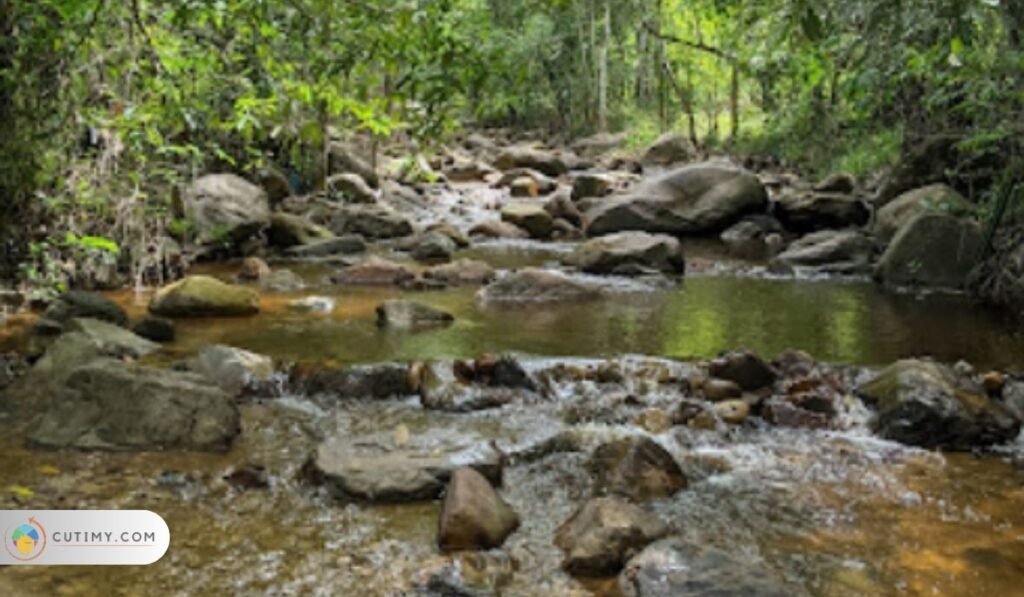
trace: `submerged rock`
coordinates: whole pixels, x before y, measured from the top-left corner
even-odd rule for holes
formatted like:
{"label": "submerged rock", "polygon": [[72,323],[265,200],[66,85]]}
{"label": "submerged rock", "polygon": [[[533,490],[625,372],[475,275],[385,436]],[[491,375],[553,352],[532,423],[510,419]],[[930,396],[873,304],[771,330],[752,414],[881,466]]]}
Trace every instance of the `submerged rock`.
{"label": "submerged rock", "polygon": [[772,571],[751,561],[706,545],[701,545],[673,537],[651,544],[628,562],[619,577],[619,587],[625,597],[704,597],[712,595],[722,597],[787,597],[794,594]]}
{"label": "submerged rock", "polygon": [[734,382],[743,390],[752,391],[773,384],[778,375],[773,368],[759,356],[749,351],[743,350],[737,350],[725,354],[710,362],[708,366],[710,374],[717,378]]}
{"label": "submerged rock", "polygon": [[429,269],[423,274],[426,279],[438,281],[446,285],[458,286],[463,285],[483,285],[492,282],[496,275],[494,270],[488,263],[482,261],[466,259],[461,259],[451,263],[440,265]]}
{"label": "submerged rock", "polygon": [[808,268],[825,273],[846,274],[862,274],[870,272],[871,262],[876,248],[871,239],[858,230],[834,231],[826,231],[809,234],[794,242],[773,260],[773,267],[796,268]]}
{"label": "submerged rock", "polygon": [[710,232],[723,230],[749,212],[763,212],[768,204],[767,192],[757,177],[748,171],[716,163],[703,163],[683,167],[658,177],[644,181],[626,193],[603,200],[586,213],[589,235],[598,236],[616,232],[634,230],[678,235]]}
{"label": "submerged rock", "polygon": [[599,495],[616,495],[637,501],[644,501],[655,498],[669,497],[687,486],[687,480],[675,458],[657,443],[646,437],[624,439],[605,444],[596,449],[588,466],[596,475],[595,492]]}
{"label": "submerged rock", "polygon": [[251,289],[240,286],[230,285],[208,276],[189,276],[180,281],[158,290],[150,302],[149,309],[154,314],[172,317],[235,316],[253,315],[259,312],[259,294]]}
{"label": "submerged rock", "polygon": [[378,326],[413,329],[451,325],[455,319],[451,314],[436,308],[413,301],[403,300],[387,300],[376,308]]}
{"label": "submerged rock", "polygon": [[270,274],[262,279],[259,285],[262,290],[270,292],[295,292],[306,288],[307,284],[303,278],[289,269],[276,269]]}
{"label": "submerged rock", "polygon": [[173,449],[225,451],[240,431],[239,411],[226,393],[208,384],[200,375],[125,364],[110,360],[100,360],[79,368],[72,373],[28,439],[33,445],[48,448],[69,448],[93,450],[152,450]]}
{"label": "submerged rock", "polygon": [[720,239],[729,249],[732,254],[742,258],[759,259],[773,256],[772,248],[768,240],[771,235],[781,235],[784,231],[783,227],[775,218],[765,215],[758,215],[748,217],[728,229],[720,235]]}
{"label": "submerged rock", "polygon": [[335,310],[337,300],[335,298],[323,296],[310,296],[288,302],[288,308],[294,311],[312,313],[329,313]]}
{"label": "submerged rock", "polygon": [[404,266],[373,255],[360,263],[350,266],[331,276],[332,283],[343,285],[382,286],[390,286],[397,285],[415,278],[415,274]]}
{"label": "submerged rock", "polygon": [[520,526],[519,516],[498,494],[487,479],[473,468],[463,467],[454,471],[447,488],[440,519],[438,544],[442,550],[447,551],[492,549],[501,546],[509,535]]}
{"label": "submerged rock", "polygon": [[964,450],[1012,441],[1020,433],[1021,421],[1001,403],[992,400],[962,380],[949,368],[930,361],[902,360],[888,367],[871,380],[857,388],[857,394],[877,408],[877,416],[872,424],[873,431],[882,437],[913,446]]}
{"label": "submerged rock", "polygon": [[89,292],[73,290],[60,295],[46,310],[42,317],[56,322],[63,323],[75,318],[88,318],[105,321],[118,326],[126,327],[128,320],[127,314],[120,305],[98,294]]}
{"label": "submerged rock", "polygon": [[979,263],[983,255],[985,240],[980,226],[974,221],[945,214],[928,212],[917,216],[899,231],[879,260],[875,274],[881,282],[891,285],[904,285],[960,289],[966,285],[970,273]]}
{"label": "submerged rock", "polygon": [[484,302],[499,303],[538,303],[581,302],[599,299],[603,294],[597,287],[574,279],[560,272],[532,268],[528,268],[502,278],[481,290],[479,296]]}
{"label": "submerged rock", "polygon": [[366,252],[367,247],[366,242],[360,235],[346,235],[312,242],[298,246],[290,247],[285,253],[290,256],[302,258],[311,257],[326,257],[338,255],[348,255]]}
{"label": "submerged rock", "polygon": [[173,320],[161,317],[147,316],[132,327],[132,331],[137,335],[151,341],[161,343],[165,343],[174,342],[176,335],[176,328]]}
{"label": "submerged rock", "polygon": [[567,261],[579,267],[584,272],[598,274],[611,274],[626,266],[639,266],[665,273],[681,273],[685,271],[685,262],[681,245],[676,238],[666,235],[656,235],[643,232],[624,232],[587,240],[577,248]]}
{"label": "submerged rock", "polygon": [[604,576],[617,573],[631,557],[652,542],[668,534],[669,529],[658,517],[626,501],[612,497],[603,497],[590,500],[557,529],[554,544],[564,552],[563,568],[575,576]]}

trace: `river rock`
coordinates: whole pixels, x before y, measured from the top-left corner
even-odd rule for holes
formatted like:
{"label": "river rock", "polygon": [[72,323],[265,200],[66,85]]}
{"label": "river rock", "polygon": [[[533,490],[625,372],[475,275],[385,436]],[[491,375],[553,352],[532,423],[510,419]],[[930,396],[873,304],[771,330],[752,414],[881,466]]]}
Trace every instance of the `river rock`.
{"label": "river rock", "polygon": [[712,402],[720,402],[741,397],[743,391],[741,387],[733,381],[721,379],[708,379],[703,383],[702,388],[705,399]]}
{"label": "river rock", "polygon": [[285,253],[289,256],[301,258],[310,258],[357,254],[365,252],[367,248],[365,240],[360,235],[349,235],[337,237],[333,237],[288,248]]}
{"label": "river rock", "polygon": [[870,211],[866,203],[857,197],[847,194],[792,190],[783,193],[777,198],[774,211],[775,215],[787,230],[803,234],[826,229],[838,229],[864,226],[870,220]]}
{"label": "river rock", "polygon": [[592,498],[556,530],[555,543],[564,553],[563,568],[575,576],[604,576],[617,573],[631,557],[652,542],[668,534],[668,528],[658,517],[626,501],[612,497]]}
{"label": "river rock", "polygon": [[681,243],[672,236],[651,234],[643,232],[623,232],[591,239],[580,245],[567,260],[587,273],[602,274],[610,274],[625,266],[640,266],[666,273],[682,273],[686,270]]}
{"label": "river rock", "polygon": [[237,280],[244,281],[257,281],[269,276],[272,270],[268,264],[263,259],[256,257],[246,257],[242,262],[238,272],[235,276]]}
{"label": "river rock", "polygon": [[628,562],[619,577],[619,587],[625,597],[704,597],[713,595],[720,597],[787,597],[798,593],[790,589],[769,569],[755,563],[746,557],[742,558],[716,548],[674,537],[661,540],[650,545]]}
{"label": "river rock", "polygon": [[452,324],[455,318],[451,314],[436,308],[413,301],[403,300],[388,300],[378,306],[376,310],[378,326],[409,329],[417,329],[431,327],[442,327]]}
{"label": "river rock", "polygon": [[337,301],[334,297],[318,296],[311,296],[293,300],[288,303],[288,308],[296,312],[311,313],[329,313],[333,312],[336,306]]}
{"label": "river rock", "polygon": [[599,299],[602,295],[600,289],[593,285],[582,282],[557,271],[532,268],[527,268],[504,277],[482,289],[479,294],[482,301],[492,303],[538,303],[581,302]]}
{"label": "river rock", "polygon": [[496,273],[490,265],[483,261],[467,259],[461,259],[454,262],[433,267],[424,272],[424,278],[437,281],[447,285],[457,286],[464,285],[481,285],[490,283],[495,279]]}
{"label": "river rock", "polygon": [[501,221],[489,221],[476,224],[468,232],[472,236],[497,239],[524,239],[529,237],[528,233],[524,230],[512,224]]}
{"label": "river rock", "polygon": [[822,193],[828,193],[851,194],[857,189],[857,180],[852,174],[846,173],[833,173],[813,186],[813,190]]}
{"label": "river rock", "polygon": [[737,350],[725,354],[710,362],[708,366],[709,372],[713,377],[734,382],[743,390],[751,391],[772,385],[777,377],[777,374],[772,367],[759,356],[749,351],[743,350]]}
{"label": "river rock", "polygon": [[62,324],[74,318],[89,318],[105,321],[115,325],[125,327],[128,322],[127,314],[118,304],[98,294],[89,292],[72,290],[61,295],[49,306],[42,317]]}
{"label": "river rock", "polygon": [[38,422],[28,440],[32,445],[49,448],[66,449],[142,451],[172,449],[214,451],[225,451],[240,431],[239,411],[228,395],[194,374],[126,364],[110,360],[100,360],[76,369],[68,378],[63,391],[54,396],[54,401]]}
{"label": "river rock", "polygon": [[662,135],[651,144],[644,152],[642,162],[646,165],[657,165],[664,166],[691,161],[697,157],[697,151],[690,139],[682,134],[669,132]]}
{"label": "river rock", "polygon": [[260,185],[267,194],[269,202],[272,207],[280,204],[293,196],[293,190],[287,175],[274,165],[270,164],[258,170],[258,180]]}
{"label": "river rock", "polygon": [[398,285],[416,278],[414,273],[404,266],[376,256],[372,256],[360,263],[350,266],[331,276],[332,283],[343,285],[384,286]]}
{"label": "river rock", "polygon": [[347,205],[340,208],[330,223],[331,231],[340,236],[356,234],[369,239],[387,239],[407,236],[415,232],[409,219],[390,207],[378,204],[372,205]]}
{"label": "river rock", "polygon": [[969,384],[964,384],[951,369],[930,361],[904,360],[889,366],[872,379],[857,388],[857,394],[877,408],[877,416],[872,425],[873,431],[884,438],[915,446],[956,450],[965,450],[1013,441],[1020,431],[1021,423],[1004,405],[989,398]]}
{"label": "river rock", "polygon": [[444,446],[417,447],[409,445],[396,448],[388,448],[376,445],[354,445],[350,438],[337,436],[326,440],[317,449],[307,468],[313,480],[326,486],[330,492],[338,498],[390,503],[436,499],[441,494],[455,470],[470,466],[492,484],[501,485],[503,462],[502,454],[490,443],[470,443],[451,440]]}
{"label": "river rock", "polygon": [[573,185],[571,193],[571,200],[576,201],[588,198],[599,198],[607,196],[613,193],[616,189],[616,178],[609,174],[604,172],[583,172],[575,175],[573,179]]}
{"label": "river rock", "polygon": [[550,238],[554,230],[553,219],[550,213],[544,209],[544,205],[538,202],[530,201],[514,201],[503,207],[501,217],[503,221],[514,225],[524,230],[532,238],[545,240]]}
{"label": "river rock", "polygon": [[974,221],[942,213],[930,212],[920,214],[908,223],[897,234],[879,260],[875,273],[876,278],[885,284],[897,286],[918,286],[959,289],[964,287],[972,270],[978,265],[983,255],[985,240],[981,227]]}
{"label": "river rock", "polygon": [[501,151],[495,160],[494,164],[499,170],[507,171],[516,168],[527,168],[536,170],[548,176],[557,177],[567,173],[568,167],[562,158],[550,152],[523,146],[508,147]]}
{"label": "river rock", "polygon": [[136,334],[124,328],[102,320],[87,318],[74,318],[64,326],[66,332],[75,332],[83,334],[99,347],[101,352],[105,354],[118,354],[134,358],[138,358],[159,350],[159,345]]}
{"label": "river rock", "polygon": [[[515,168],[502,175],[494,185],[495,188],[509,188],[514,197],[534,197],[551,193],[557,189],[557,181],[536,170],[525,168]],[[521,187],[517,193],[517,186]]]}
{"label": "river rock", "polygon": [[[88,326],[92,332],[72,331],[60,336],[48,346],[46,352],[35,364],[22,381],[26,394],[42,394],[44,398],[52,390],[62,385],[69,375],[80,367],[101,358],[126,359],[137,359],[156,350],[158,345],[140,338],[121,328],[95,320],[76,320],[81,321],[96,322]],[[101,326],[94,324],[103,323],[107,326],[106,331],[112,333],[97,333]],[[114,328],[124,333],[113,333]]]}
{"label": "river rock", "polygon": [[264,190],[233,174],[212,174],[197,179],[186,193],[184,203],[185,213],[193,224],[197,241],[203,244],[228,242],[238,243],[260,232],[270,224],[270,208],[268,196]]}
{"label": "river rock", "polygon": [[252,315],[259,312],[259,294],[251,289],[240,286],[230,285],[208,276],[189,276],[177,282],[158,290],[151,300],[149,307],[150,313],[171,317],[236,316]]}
{"label": "river rock", "polygon": [[773,217],[766,215],[755,215],[746,218],[729,228],[720,235],[720,239],[728,248],[733,255],[743,258],[758,259],[772,256],[767,240],[770,235],[777,234],[781,235],[784,231],[782,225]]}
{"label": "river rock", "polygon": [[369,185],[373,188],[380,188],[379,176],[370,164],[357,155],[353,147],[343,143],[332,143],[329,149],[329,164],[331,173],[353,173],[358,175]]}
{"label": "river rock", "polygon": [[686,166],[642,182],[630,191],[605,199],[586,213],[588,235],[597,236],[622,231],[634,230],[677,235],[703,233],[723,230],[749,212],[764,212],[768,203],[767,192],[757,177],[748,171],[717,163],[703,163]]}
{"label": "river rock", "polygon": [[416,389],[411,383],[409,367],[403,364],[393,363],[353,366],[340,368],[319,366],[309,369],[299,366],[292,372],[292,382],[297,390],[312,395],[330,395],[340,400],[359,399],[375,399],[379,400],[413,395]]}
{"label": "river rock", "polygon": [[610,133],[598,133],[594,135],[580,139],[572,143],[571,148],[575,153],[583,157],[595,158],[609,152],[620,148],[628,141],[628,135],[624,132],[612,134]]}
{"label": "river rock", "polygon": [[132,331],[137,335],[148,340],[159,343],[169,343],[174,341],[176,337],[176,328],[173,320],[165,318],[152,316],[147,316],[138,322],[132,327]]}
{"label": "river rock", "polygon": [[718,418],[725,423],[731,425],[741,425],[749,418],[751,410],[750,406],[745,400],[725,400],[714,405],[713,411]]}
{"label": "river rock", "polygon": [[656,498],[670,497],[687,486],[687,479],[674,457],[658,443],[646,437],[638,437],[619,440],[597,447],[588,466],[595,475],[595,494],[600,495],[615,495],[637,501],[644,501]]}
{"label": "river rock", "polygon": [[961,217],[972,216],[976,210],[975,206],[954,189],[945,184],[935,184],[904,193],[882,207],[877,211],[872,232],[882,243],[888,243],[911,221],[919,215],[931,212],[944,213]]}
{"label": "river rock", "polygon": [[458,248],[453,240],[448,236],[439,232],[426,232],[415,239],[412,245],[410,253],[415,260],[428,263],[446,262],[451,260],[452,255]]}
{"label": "river rock", "polygon": [[544,205],[544,209],[556,220],[561,219],[569,223],[576,228],[582,228],[584,224],[583,215],[571,198],[567,192],[561,191],[554,194]]}
{"label": "river rock", "polygon": [[350,172],[331,176],[327,181],[328,190],[332,198],[336,200],[345,201],[352,203],[361,203],[368,204],[377,202],[377,193],[366,181],[363,177],[354,172]]}
{"label": "river rock", "polygon": [[481,161],[477,160],[461,158],[457,158],[443,169],[443,173],[448,180],[452,182],[465,182],[484,181],[495,172],[493,168]]}
{"label": "river rock", "polygon": [[843,231],[821,231],[804,236],[793,243],[773,260],[772,267],[785,269],[800,268],[815,270],[823,273],[846,274],[863,274],[870,271],[872,258],[875,252],[875,245],[870,238],[855,229]]}
{"label": "river rock", "polygon": [[314,223],[303,217],[281,212],[277,212],[271,217],[268,238],[269,243],[273,246],[285,249],[300,245],[306,245],[331,239],[335,236],[331,231],[324,227]]}
{"label": "river rock", "polygon": [[271,381],[275,372],[273,361],[270,357],[224,345],[215,345],[202,348],[195,360],[195,371],[232,396],[237,396],[246,389],[255,385]]}
{"label": "river rock", "polygon": [[269,292],[296,292],[302,290],[307,287],[305,280],[300,276],[294,272],[288,269],[276,269],[267,276],[260,280],[260,286],[261,290]]}
{"label": "river rock", "polygon": [[504,542],[520,525],[519,516],[498,494],[487,479],[473,468],[464,467],[455,470],[448,485],[441,512],[438,544],[443,551],[484,550],[500,547]]}

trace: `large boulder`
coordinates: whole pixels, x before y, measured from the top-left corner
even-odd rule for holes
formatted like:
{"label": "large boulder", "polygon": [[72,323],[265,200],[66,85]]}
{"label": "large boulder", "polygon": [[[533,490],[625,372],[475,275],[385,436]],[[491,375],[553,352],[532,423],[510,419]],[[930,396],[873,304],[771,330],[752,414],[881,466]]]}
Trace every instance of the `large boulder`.
{"label": "large boulder", "polygon": [[415,392],[410,377],[409,366],[401,364],[384,363],[384,364],[354,366],[338,368],[315,365],[310,369],[299,364],[292,373],[292,382],[297,391],[310,395],[320,395],[331,396],[339,400],[349,400],[384,399],[409,396]]}
{"label": "large boulder", "polygon": [[335,235],[331,231],[324,227],[314,223],[303,217],[277,211],[271,218],[268,234],[268,240],[271,245],[285,249],[299,245],[307,245],[332,239]]}
{"label": "large boulder", "polygon": [[827,230],[810,234],[795,241],[773,260],[774,267],[810,269],[827,273],[846,274],[865,274],[870,272],[871,262],[876,249],[874,242],[863,233],[856,230],[834,231]]}
{"label": "large boulder", "polygon": [[60,449],[115,450],[139,451],[173,449],[212,451],[226,450],[240,431],[239,411],[228,395],[195,374],[131,365],[111,360],[98,360],[79,368],[72,373],[36,426],[28,440],[35,446]]}
{"label": "large boulder", "polygon": [[84,335],[105,353],[110,354],[117,353],[134,358],[139,358],[160,349],[159,345],[136,334],[124,328],[102,320],[87,318],[77,318],[72,320],[65,325],[65,332],[76,332]]}
{"label": "large boulder", "polygon": [[373,255],[360,263],[350,266],[331,276],[331,280],[334,284],[361,286],[388,286],[399,285],[415,278],[415,274],[405,266]]}
{"label": "large boulder", "polygon": [[387,239],[407,236],[415,232],[408,218],[392,208],[379,204],[370,205],[347,205],[338,210],[330,224],[330,229],[339,236],[357,234],[369,239]]}
{"label": "large boulder", "polygon": [[331,176],[327,181],[328,190],[332,198],[355,203],[375,203],[379,195],[359,174],[352,172]]}
{"label": "large boulder", "polygon": [[452,439],[445,444],[421,447],[410,445],[392,448],[353,442],[349,437],[335,436],[327,439],[317,449],[306,468],[314,481],[323,485],[336,497],[345,500],[360,500],[376,502],[404,502],[436,499],[441,493],[455,470],[470,466],[493,484],[500,485],[502,476],[503,460],[501,453],[490,443],[464,442]]}
{"label": "large boulder", "polygon": [[270,382],[275,374],[274,362],[270,357],[232,347],[221,345],[214,345],[203,348],[195,359],[195,371],[234,397],[253,385]]}
{"label": "large boulder", "polygon": [[825,229],[837,229],[863,226],[868,223],[871,214],[867,204],[856,196],[846,194],[809,191],[790,191],[780,195],[776,200],[774,213],[786,229],[802,234]]}
{"label": "large boulder", "polygon": [[772,385],[778,377],[777,372],[763,359],[757,355],[747,350],[736,350],[724,354],[708,363],[708,372],[715,378],[734,382],[743,390],[751,391]]}
{"label": "large boulder", "polygon": [[972,270],[979,264],[983,254],[985,242],[981,227],[974,221],[942,213],[928,212],[919,215],[904,226],[892,241],[879,260],[875,275],[884,284],[898,286],[918,286],[959,289],[964,287]]}
{"label": "large boulder", "polygon": [[436,308],[413,301],[395,299],[386,301],[376,307],[377,322],[378,326],[405,329],[416,329],[447,326],[454,322],[454,318],[451,314]]}
{"label": "large boulder", "polygon": [[551,214],[545,209],[544,204],[534,201],[515,201],[503,206],[501,213],[502,221],[512,224],[524,230],[532,238],[544,240],[549,239],[554,231],[554,220]]}
{"label": "large boulder", "polygon": [[624,194],[613,196],[597,204],[586,213],[589,234],[596,236],[622,231],[635,230],[679,235],[705,233],[723,230],[749,212],[764,212],[768,203],[767,192],[757,177],[748,171],[717,163],[702,163],[683,167],[655,178],[646,180]]}
{"label": "large boulder", "polygon": [[329,165],[332,173],[353,173],[358,175],[368,184],[374,188],[380,188],[380,179],[374,168],[366,161],[358,156],[354,148],[349,145],[341,143],[333,143],[329,149]]}
{"label": "large boulder", "polygon": [[270,222],[270,206],[267,194],[263,189],[237,176],[230,174],[212,174],[197,179],[186,193],[184,205],[186,215],[193,224],[197,241],[203,244],[216,243],[236,243],[262,231]]}
{"label": "large boulder", "polygon": [[554,544],[564,552],[563,568],[576,576],[605,576],[618,573],[629,559],[649,544],[668,534],[668,527],[655,515],[619,498],[603,497],[590,500],[557,529]]}
{"label": "large boulder", "polygon": [[580,245],[567,260],[587,273],[604,274],[612,274],[624,267],[640,266],[668,273],[681,273],[685,271],[685,263],[681,243],[672,236],[651,234],[643,232],[622,232],[589,240]]}
{"label": "large boulder", "polygon": [[254,315],[260,311],[260,298],[258,292],[246,287],[227,284],[209,276],[190,276],[157,291],[149,303],[149,311],[155,314],[171,317],[236,316]]}
{"label": "large boulder", "polygon": [[658,443],[646,437],[624,438],[596,448],[588,467],[595,473],[595,492],[600,495],[616,495],[637,501],[668,497],[686,487],[687,479],[674,457]]}
{"label": "large boulder", "polygon": [[960,379],[952,369],[930,361],[904,360],[891,365],[857,388],[857,394],[877,408],[877,416],[872,425],[874,431],[884,438],[915,446],[956,450],[965,450],[1008,442],[1017,438],[1022,422],[1003,405],[987,397],[967,380]]}
{"label": "large boulder", "polygon": [[128,319],[126,312],[120,305],[98,294],[90,292],[72,290],[61,295],[46,309],[43,317],[56,322],[63,323],[75,318],[88,318],[102,320],[122,327],[127,325]]}
{"label": "large boulder", "polygon": [[63,334],[47,347],[45,354],[39,359],[21,382],[26,395],[46,395],[60,386],[70,374],[80,367],[101,358],[124,359],[138,359],[157,350],[160,346],[112,324],[93,319],[74,319],[68,325],[75,330]]}
{"label": "large boulder", "polygon": [[647,165],[655,165],[666,166],[691,161],[697,157],[697,151],[690,139],[682,134],[669,132],[662,135],[651,144],[644,152],[642,162]]}
{"label": "large boulder", "polygon": [[602,294],[599,288],[572,278],[560,272],[533,268],[527,268],[504,277],[482,289],[479,295],[484,302],[497,303],[548,303],[589,301],[601,298]]}
{"label": "large boulder", "polygon": [[508,536],[520,526],[519,516],[498,494],[487,479],[473,468],[465,467],[453,471],[446,493],[441,512],[438,544],[443,551],[474,550],[484,550],[500,547]]}
{"label": "large boulder", "polygon": [[500,152],[493,164],[499,169],[505,171],[517,168],[527,168],[536,170],[548,176],[557,177],[567,173],[569,169],[565,161],[559,156],[551,152],[523,146],[516,146],[506,148]]}
{"label": "large boulder", "polygon": [[415,238],[411,244],[410,255],[417,261],[425,263],[441,263],[450,261],[453,253],[459,248],[449,235],[436,231],[424,233]]}
{"label": "large boulder", "polygon": [[651,544],[628,562],[619,577],[619,587],[624,597],[704,597],[710,595],[725,597],[787,597],[796,593],[788,587],[770,570],[744,557],[712,547],[672,537]]}
{"label": "large boulder", "polygon": [[872,232],[882,243],[888,243],[910,222],[919,215],[931,212],[944,213],[956,216],[972,216],[975,212],[975,206],[954,189],[945,184],[937,184],[906,192],[877,210]]}
{"label": "large boulder", "polygon": [[529,237],[528,233],[524,230],[515,225],[502,221],[493,220],[479,223],[473,226],[469,231],[470,236],[497,239],[524,239]]}

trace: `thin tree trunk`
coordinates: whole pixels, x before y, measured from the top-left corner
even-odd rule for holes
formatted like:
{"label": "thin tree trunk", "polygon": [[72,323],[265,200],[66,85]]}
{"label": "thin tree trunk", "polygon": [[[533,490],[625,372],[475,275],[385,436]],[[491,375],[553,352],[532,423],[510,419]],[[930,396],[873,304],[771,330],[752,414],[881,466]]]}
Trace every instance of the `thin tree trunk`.
{"label": "thin tree trunk", "polygon": [[740,71],[738,65],[734,63],[732,66],[732,71],[730,91],[730,118],[731,122],[730,135],[730,142],[734,142],[737,138],[739,134],[740,121],[739,106],[740,78]]}
{"label": "thin tree trunk", "polygon": [[610,4],[611,0],[605,0],[604,6],[603,31],[599,62],[599,91],[598,124],[601,132],[607,132],[608,128],[608,97],[609,75],[609,49],[611,33],[611,11]]}

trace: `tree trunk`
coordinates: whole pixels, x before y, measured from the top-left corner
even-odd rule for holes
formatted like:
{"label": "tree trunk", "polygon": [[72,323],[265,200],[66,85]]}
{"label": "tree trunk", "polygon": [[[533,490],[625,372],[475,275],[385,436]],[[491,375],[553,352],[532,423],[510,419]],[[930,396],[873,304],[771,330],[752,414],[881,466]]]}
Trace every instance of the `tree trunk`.
{"label": "tree trunk", "polygon": [[731,122],[730,131],[730,142],[734,142],[737,138],[739,134],[740,121],[739,106],[740,78],[740,70],[738,64],[733,63],[730,90],[730,118]]}
{"label": "tree trunk", "polygon": [[608,132],[608,97],[609,75],[609,49],[611,33],[611,15],[610,0],[604,0],[603,33],[599,56],[599,90],[598,123],[601,132]]}

